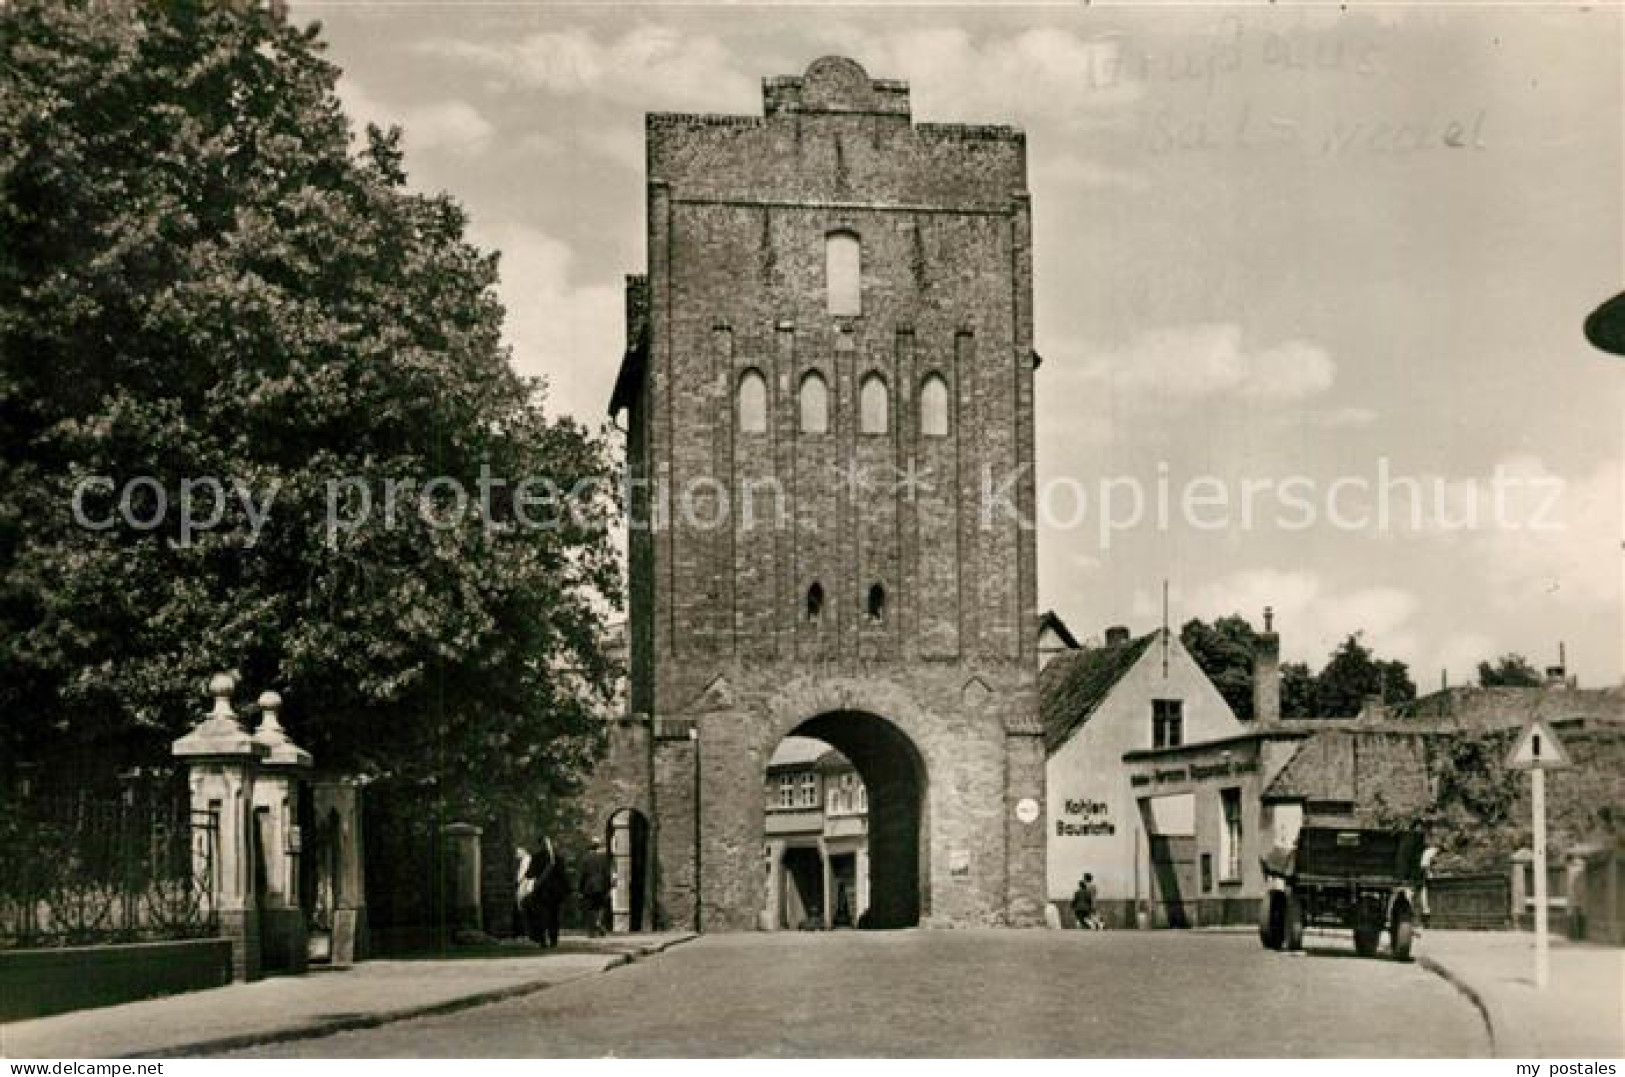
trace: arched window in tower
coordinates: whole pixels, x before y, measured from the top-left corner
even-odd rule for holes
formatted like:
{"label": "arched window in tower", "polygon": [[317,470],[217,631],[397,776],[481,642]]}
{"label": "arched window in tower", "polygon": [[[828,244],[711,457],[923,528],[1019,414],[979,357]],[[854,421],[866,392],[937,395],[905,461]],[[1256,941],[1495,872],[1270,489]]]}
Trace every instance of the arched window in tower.
{"label": "arched window in tower", "polygon": [[748,370],[741,377],[737,391],[738,429],[744,433],[764,433],[767,429],[767,400],[766,383],[761,373],[755,370]]}
{"label": "arched window in tower", "polygon": [[837,231],[826,235],[826,278],[828,314],[838,316],[856,316],[861,314],[861,245],[857,236],[851,232]]}
{"label": "arched window in tower", "polygon": [[865,434],[886,434],[889,430],[889,395],[885,381],[878,374],[870,374],[863,380],[860,390],[860,431]]}
{"label": "arched window in tower", "polygon": [[820,583],[814,581],[808,589],[806,597],[806,616],[809,621],[817,621],[821,618],[824,602],[824,592]]}
{"label": "arched window in tower", "polygon": [[823,377],[817,371],[807,373],[801,381],[799,395],[799,428],[802,433],[813,434],[823,434],[828,432],[829,418],[828,389]]}
{"label": "arched window in tower", "polygon": [[878,622],[883,621],[885,616],[886,594],[884,587],[878,581],[869,588],[867,600],[867,613],[870,620]]}
{"label": "arched window in tower", "polygon": [[930,437],[945,437],[949,434],[948,395],[946,383],[940,375],[932,374],[927,377],[921,388],[919,405],[920,411],[920,426],[922,435]]}

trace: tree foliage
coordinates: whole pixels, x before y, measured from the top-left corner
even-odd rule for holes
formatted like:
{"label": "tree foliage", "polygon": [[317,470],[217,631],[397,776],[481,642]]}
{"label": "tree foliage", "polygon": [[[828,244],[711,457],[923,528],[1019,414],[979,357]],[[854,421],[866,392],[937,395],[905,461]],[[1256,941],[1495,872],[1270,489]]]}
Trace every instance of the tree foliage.
{"label": "tree foliage", "polygon": [[[0,357],[0,705],[6,712],[4,756],[78,749],[149,761],[201,715],[207,674],[235,667],[248,691],[275,686],[286,699],[284,722],[326,767],[390,777],[450,799],[521,797],[568,783],[594,749],[595,711],[614,674],[600,648],[604,611],[619,595],[611,497],[588,496],[554,529],[494,529],[477,510],[456,517],[444,484],[429,502],[403,495],[392,522],[381,511],[383,484],[449,479],[474,496],[482,468],[509,481],[540,475],[564,489],[614,478],[604,443],[575,424],[543,415],[539,388],[513,373],[502,341],[496,258],[464,240],[465,213],[452,198],[409,190],[397,131],[352,135],[317,33],[258,5],[20,0],[0,11]],[[181,542],[177,502],[184,480],[210,476],[275,499],[260,533],[237,498],[228,496],[219,526]],[[371,517],[333,543],[330,483],[349,477],[372,495]],[[157,480],[127,499],[137,520],[168,504],[162,527],[143,531],[119,519],[120,495],[138,475]],[[113,480],[84,499],[85,517],[113,525],[90,531],[71,514],[75,487],[89,475]],[[497,490],[492,519],[511,522],[513,504]]]}
{"label": "tree foliage", "polygon": [[1522,654],[1510,653],[1501,656],[1494,664],[1482,660],[1477,667],[1480,687],[1540,687],[1543,683],[1542,675]]}
{"label": "tree foliage", "polygon": [[[1351,717],[1359,712],[1368,697],[1380,695],[1387,704],[1415,699],[1416,689],[1404,662],[1376,658],[1355,632],[1337,648],[1317,675],[1305,664],[1289,662],[1280,664],[1282,716],[1290,718]],[[1250,720],[1253,716],[1253,658],[1259,633],[1238,613],[1205,622],[1194,618],[1181,628],[1181,640],[1239,718]]]}
{"label": "tree foliage", "polygon": [[1322,716],[1333,718],[1351,717],[1359,713],[1368,699],[1377,699],[1386,704],[1405,702],[1416,698],[1416,688],[1409,675],[1408,666],[1402,661],[1379,659],[1362,641],[1363,633],[1356,632],[1349,635],[1330,656],[1327,663],[1316,677],[1315,696],[1317,712]]}
{"label": "tree foliage", "polygon": [[1254,716],[1253,683],[1253,659],[1258,635],[1248,621],[1239,615],[1233,614],[1216,619],[1210,624],[1194,618],[1186,622],[1180,632],[1181,642],[1210,679],[1238,718],[1250,721]]}

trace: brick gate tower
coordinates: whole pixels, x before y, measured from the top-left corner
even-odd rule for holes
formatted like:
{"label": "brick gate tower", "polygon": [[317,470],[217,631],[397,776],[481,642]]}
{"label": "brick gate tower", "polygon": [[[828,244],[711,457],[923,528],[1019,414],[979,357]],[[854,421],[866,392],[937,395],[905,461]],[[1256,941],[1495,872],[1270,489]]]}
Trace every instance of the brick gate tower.
{"label": "brick gate tower", "polygon": [[647,117],[648,275],[627,281],[628,346],[610,409],[628,429],[631,702],[599,781],[601,823],[630,809],[648,816],[647,889],[659,923],[715,930],[754,928],[765,918],[763,775],[776,745],[791,733],[823,739],[851,759],[869,790],[870,924],[1042,924],[1044,753],[1036,702],[1035,536],[1031,528],[1034,454],[1031,227],[1023,132],[1011,127],[913,123],[906,83],[872,79],[850,59],[822,58],[800,76],[764,80],[764,116],[652,114]]}

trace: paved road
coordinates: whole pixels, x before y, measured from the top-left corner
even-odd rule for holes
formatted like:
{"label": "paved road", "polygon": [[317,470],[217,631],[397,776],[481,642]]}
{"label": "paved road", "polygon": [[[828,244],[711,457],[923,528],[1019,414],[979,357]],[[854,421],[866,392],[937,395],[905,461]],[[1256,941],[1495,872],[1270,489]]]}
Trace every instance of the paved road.
{"label": "paved road", "polygon": [[251,1054],[273,1057],[582,1056],[1488,1056],[1489,1042],[1478,1012],[1450,986],[1417,965],[1354,958],[1347,940],[1328,940],[1305,955],[1268,953],[1249,935],[1165,932],[913,931],[888,933],[750,934],[705,937],[645,961],[518,1000],[323,1039],[268,1046]]}

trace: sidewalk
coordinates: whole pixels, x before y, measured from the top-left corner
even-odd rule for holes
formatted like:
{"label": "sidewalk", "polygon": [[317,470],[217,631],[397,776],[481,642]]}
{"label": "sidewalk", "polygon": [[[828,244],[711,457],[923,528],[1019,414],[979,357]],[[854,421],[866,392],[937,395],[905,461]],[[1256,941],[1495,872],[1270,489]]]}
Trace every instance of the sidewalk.
{"label": "sidewalk", "polygon": [[516,945],[514,955],[366,961],[344,970],[325,970],[294,977],[278,977],[202,991],[0,1025],[0,1057],[54,1059],[197,1055],[378,1025],[514,997],[592,975],[694,938],[689,933],[590,938],[566,936],[559,950],[546,952]]}
{"label": "sidewalk", "polygon": [[1552,938],[1550,952],[1550,984],[1544,993],[1534,987],[1533,934],[1525,932],[1479,932],[1430,930],[1418,942],[1417,957],[1424,966],[1451,981],[1477,1003],[1489,1021],[1495,1055],[1499,1058],[1576,1060],[1625,1057],[1625,950]]}

